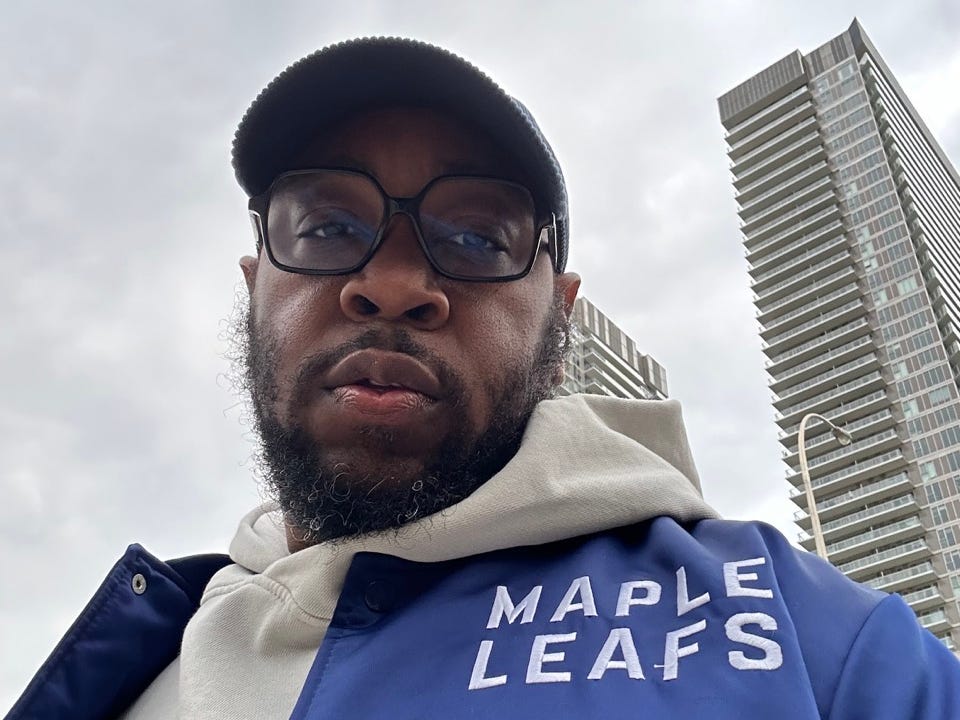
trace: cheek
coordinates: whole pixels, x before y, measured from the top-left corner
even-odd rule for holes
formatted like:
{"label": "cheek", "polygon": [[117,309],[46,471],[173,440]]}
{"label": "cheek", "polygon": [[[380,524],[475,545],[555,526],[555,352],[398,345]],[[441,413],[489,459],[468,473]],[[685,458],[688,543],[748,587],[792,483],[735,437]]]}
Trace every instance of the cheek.
{"label": "cheek", "polygon": [[342,277],[336,276],[329,277],[305,275],[281,271],[272,266],[267,260],[260,264],[253,297],[261,317],[286,328],[294,329],[303,323],[309,321],[312,313],[322,306],[337,304],[340,290],[344,281]]}
{"label": "cheek", "polygon": [[483,395],[487,398],[495,397],[505,375],[509,372],[529,365],[539,344],[552,301],[551,289],[532,292],[522,285],[505,284],[479,291],[474,297],[463,298],[466,307],[460,319],[464,332],[461,352],[466,367],[472,367],[483,388]]}
{"label": "cheek", "polygon": [[553,302],[552,271],[539,262],[530,275],[522,280],[497,286],[487,305],[490,311],[485,313],[484,322],[489,325],[494,344],[498,347],[504,358],[520,358],[529,359],[533,354],[539,342]]}
{"label": "cheek", "polygon": [[259,274],[252,298],[255,322],[259,333],[276,341],[278,350],[276,376],[282,397],[304,356],[312,349],[319,332],[331,323],[331,315],[338,306],[339,291],[334,280],[286,273],[271,268]]}

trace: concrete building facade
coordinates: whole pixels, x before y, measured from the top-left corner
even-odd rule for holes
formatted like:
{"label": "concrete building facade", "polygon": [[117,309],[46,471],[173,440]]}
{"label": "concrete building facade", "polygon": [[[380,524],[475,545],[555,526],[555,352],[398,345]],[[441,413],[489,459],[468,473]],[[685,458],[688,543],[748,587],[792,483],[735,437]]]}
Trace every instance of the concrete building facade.
{"label": "concrete building facade", "polygon": [[566,377],[559,394],[570,394],[582,392],[608,395],[625,398],[650,399],[665,399],[667,395],[666,371],[653,358],[638,351],[634,341],[586,298],[577,298],[572,315],[573,325],[571,340],[571,351],[566,362]]}
{"label": "concrete building facade", "polygon": [[745,249],[789,483],[800,527],[812,530],[799,465],[797,438],[801,417],[819,412],[850,432],[854,442],[842,448],[823,423],[809,424],[806,445],[817,512],[829,560],[851,578],[903,596],[923,624],[955,652],[960,645],[960,310],[960,178],[857,20],[843,33],[806,55],[796,50],[719,98]]}

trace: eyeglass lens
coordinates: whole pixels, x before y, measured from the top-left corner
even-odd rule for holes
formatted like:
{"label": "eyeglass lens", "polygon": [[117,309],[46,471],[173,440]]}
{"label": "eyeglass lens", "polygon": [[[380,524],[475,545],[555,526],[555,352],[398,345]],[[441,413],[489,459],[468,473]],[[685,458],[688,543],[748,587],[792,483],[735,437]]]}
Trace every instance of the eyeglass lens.
{"label": "eyeglass lens", "polygon": [[[377,185],[364,174],[330,170],[282,176],[273,187],[267,211],[267,230],[270,247],[277,261],[289,267],[327,272],[350,271],[367,260],[386,224],[387,200]],[[509,182],[483,178],[452,177],[438,179],[428,187],[419,204],[419,232],[429,258],[441,271],[455,276],[485,278],[508,277],[523,272],[531,261],[535,244],[533,199],[523,187]]]}

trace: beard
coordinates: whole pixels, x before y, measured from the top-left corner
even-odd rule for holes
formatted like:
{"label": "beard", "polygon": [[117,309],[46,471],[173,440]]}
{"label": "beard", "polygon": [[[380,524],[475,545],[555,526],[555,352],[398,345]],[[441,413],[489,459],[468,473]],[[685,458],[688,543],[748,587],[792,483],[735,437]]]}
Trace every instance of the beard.
{"label": "beard", "polygon": [[[250,395],[253,423],[260,441],[255,464],[267,494],[276,501],[294,537],[302,546],[396,528],[442,511],[466,498],[507,464],[518,450],[526,424],[537,403],[554,395],[569,345],[570,328],[559,292],[546,319],[537,345],[529,355],[505,365],[502,377],[491,388],[491,419],[485,428],[472,428],[467,411],[473,402],[456,370],[414,340],[404,328],[372,329],[350,341],[306,359],[295,376],[288,418],[294,418],[309,401],[316,379],[349,354],[361,349],[375,348],[408,354],[432,368],[447,392],[445,400],[452,413],[448,434],[422,464],[422,472],[401,477],[391,467],[387,451],[379,469],[359,471],[348,462],[334,460],[327,449],[294,420],[281,420],[276,411],[279,384],[276,375],[279,338],[260,329],[248,302],[238,335],[242,382]],[[362,429],[357,446],[389,448],[393,438],[389,430],[374,426]]]}

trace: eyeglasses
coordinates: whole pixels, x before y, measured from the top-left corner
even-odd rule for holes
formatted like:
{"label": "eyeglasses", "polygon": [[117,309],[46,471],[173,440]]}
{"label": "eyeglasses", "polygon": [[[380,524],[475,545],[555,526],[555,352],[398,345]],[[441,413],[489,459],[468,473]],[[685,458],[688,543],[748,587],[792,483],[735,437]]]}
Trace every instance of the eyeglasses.
{"label": "eyeglasses", "polygon": [[466,281],[504,281],[522,278],[530,271],[541,245],[546,245],[556,265],[556,230],[554,217],[538,220],[532,193],[520,184],[496,178],[450,174],[433,179],[415,197],[401,198],[388,195],[373,176],[351,169],[330,168],[291,171],[278,176],[265,193],[250,199],[249,208],[258,243],[262,242],[272,263],[284,271],[316,275],[340,275],[358,271],[372,258],[383,240],[387,226],[394,215],[401,213],[411,218],[420,245],[432,267],[443,276]]}

